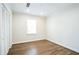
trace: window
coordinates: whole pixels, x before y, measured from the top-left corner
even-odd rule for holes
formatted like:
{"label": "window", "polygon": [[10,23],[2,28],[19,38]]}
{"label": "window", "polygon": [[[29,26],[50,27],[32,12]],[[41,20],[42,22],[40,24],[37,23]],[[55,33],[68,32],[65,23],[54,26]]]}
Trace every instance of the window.
{"label": "window", "polygon": [[27,34],[36,34],[36,20],[32,19],[28,19],[27,21],[26,19],[27,27]]}

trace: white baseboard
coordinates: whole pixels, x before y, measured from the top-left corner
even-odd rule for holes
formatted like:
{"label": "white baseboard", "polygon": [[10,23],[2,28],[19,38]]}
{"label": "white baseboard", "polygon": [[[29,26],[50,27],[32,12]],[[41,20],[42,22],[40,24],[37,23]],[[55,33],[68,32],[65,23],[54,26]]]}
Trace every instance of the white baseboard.
{"label": "white baseboard", "polygon": [[36,39],[32,40],[22,41],[12,43],[12,44],[16,44],[20,43],[29,42],[41,40],[45,40],[43,39]]}
{"label": "white baseboard", "polygon": [[63,43],[55,41],[56,40],[47,39],[47,40],[55,43],[62,46],[67,48],[71,50],[79,53],[79,50],[76,49],[66,45]]}

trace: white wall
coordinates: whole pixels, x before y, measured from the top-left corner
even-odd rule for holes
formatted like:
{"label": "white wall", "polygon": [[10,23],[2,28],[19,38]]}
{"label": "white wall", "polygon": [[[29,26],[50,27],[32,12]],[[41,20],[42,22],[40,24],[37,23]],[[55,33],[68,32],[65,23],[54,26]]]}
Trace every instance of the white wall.
{"label": "white wall", "polygon": [[[42,17],[30,15],[26,14],[18,13],[14,13],[13,16],[13,26],[12,24],[13,28],[13,44],[18,43],[26,42],[31,41],[43,39],[47,38],[46,37],[46,30],[45,29],[46,25],[46,21],[45,17]],[[26,29],[26,20],[29,19],[36,19],[37,21],[37,32],[39,33],[35,34],[27,34],[26,31],[27,27]]]}
{"label": "white wall", "polygon": [[59,11],[58,13],[51,15],[53,16],[48,17],[47,24],[47,28],[48,40],[53,41],[51,42],[56,42],[56,43],[71,49],[75,51],[79,52],[79,6],[78,8],[79,5],[75,6],[77,7],[73,6],[72,6],[68,8],[65,9],[67,10],[63,9],[63,11]]}

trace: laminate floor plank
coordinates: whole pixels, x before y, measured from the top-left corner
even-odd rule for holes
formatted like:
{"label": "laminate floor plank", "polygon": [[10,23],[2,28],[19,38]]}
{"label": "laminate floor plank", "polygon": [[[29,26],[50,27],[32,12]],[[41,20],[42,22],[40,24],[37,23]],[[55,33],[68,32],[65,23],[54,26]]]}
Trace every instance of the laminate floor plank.
{"label": "laminate floor plank", "polygon": [[79,53],[76,52],[64,47],[54,43],[47,40],[40,40],[38,41],[28,42],[16,44],[13,44],[11,49],[9,50],[8,55],[79,55]]}

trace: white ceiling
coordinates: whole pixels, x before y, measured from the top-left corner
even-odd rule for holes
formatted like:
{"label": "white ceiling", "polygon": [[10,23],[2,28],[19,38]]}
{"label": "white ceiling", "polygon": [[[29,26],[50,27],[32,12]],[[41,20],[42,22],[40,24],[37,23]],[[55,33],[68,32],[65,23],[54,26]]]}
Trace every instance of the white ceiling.
{"label": "white ceiling", "polygon": [[26,13],[34,15],[43,16],[49,16],[49,15],[57,13],[63,11],[70,9],[73,7],[77,6],[78,5],[79,8],[79,4],[70,4],[72,3],[68,4],[70,3],[31,3],[29,8],[28,9],[30,10],[27,10],[26,5],[26,3],[11,3],[10,5],[13,12],[22,13]]}

